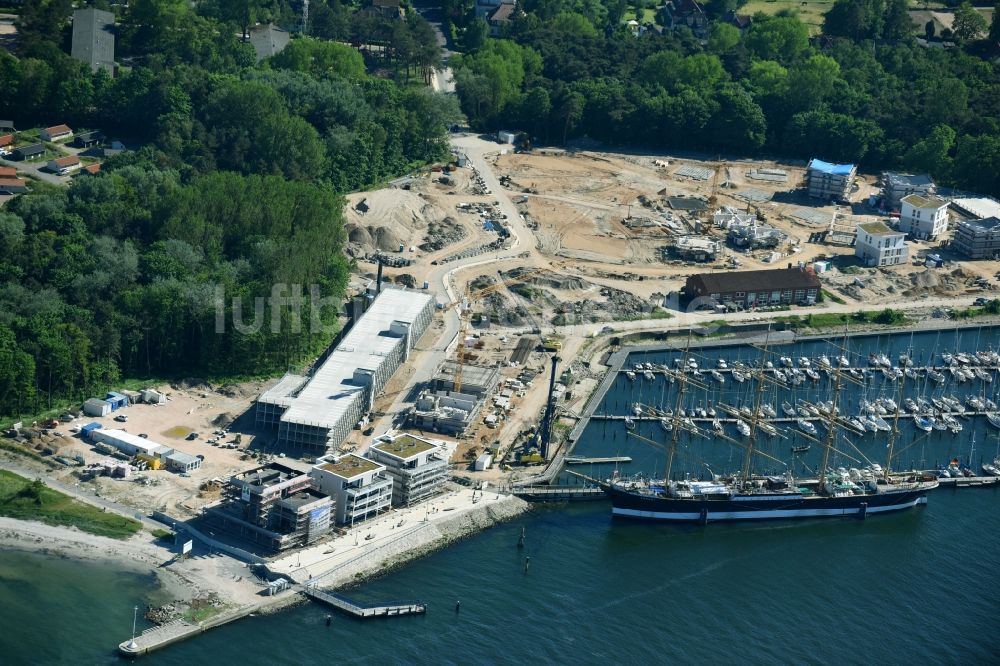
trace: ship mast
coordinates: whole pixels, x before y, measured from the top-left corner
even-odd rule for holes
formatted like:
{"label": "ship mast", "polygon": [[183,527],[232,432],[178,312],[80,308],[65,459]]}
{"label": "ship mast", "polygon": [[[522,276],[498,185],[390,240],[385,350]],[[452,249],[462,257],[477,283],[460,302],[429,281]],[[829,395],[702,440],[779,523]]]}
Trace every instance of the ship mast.
{"label": "ship mast", "polygon": [[742,473],[742,479],[744,483],[749,480],[760,416],[760,406],[765,388],[764,375],[764,360],[767,356],[770,328],[769,324],[766,334],[761,356],[760,366],[753,374],[757,381],[756,391],[750,421],[750,435],[744,458]]}
{"label": "ship mast", "polygon": [[680,411],[682,407],[684,395],[686,391],[687,379],[686,373],[690,355],[691,331],[689,327],[687,340],[685,346],[684,355],[680,371],[676,373],[679,384],[677,397],[673,415],[671,439],[671,445],[668,447],[664,479],[664,485],[669,484],[673,461],[679,441],[679,434],[681,427],[682,420],[680,416]]}
{"label": "ship mast", "polygon": [[892,424],[889,440],[887,447],[887,460],[883,475],[887,482],[889,479],[892,459],[894,454],[894,446],[899,433],[898,422],[902,405],[904,389],[906,381],[905,368],[899,387],[896,404],[896,408]]}
{"label": "ship mast", "polygon": [[822,457],[820,465],[818,469],[818,476],[821,487],[828,468],[829,462],[830,452],[833,448],[833,443],[837,433],[836,422],[836,409],[839,403],[839,398],[841,386],[841,369],[838,362],[838,366],[834,372],[833,403],[827,414],[827,426],[828,430],[823,442]]}

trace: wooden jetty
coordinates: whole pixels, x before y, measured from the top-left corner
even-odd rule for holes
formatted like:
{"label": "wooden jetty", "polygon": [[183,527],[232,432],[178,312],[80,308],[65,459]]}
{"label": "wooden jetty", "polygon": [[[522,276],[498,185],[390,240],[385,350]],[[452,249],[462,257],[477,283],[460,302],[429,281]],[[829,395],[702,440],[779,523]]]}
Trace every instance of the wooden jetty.
{"label": "wooden jetty", "polygon": [[596,486],[584,485],[537,485],[517,487],[513,488],[513,494],[527,501],[536,502],[590,501],[601,500],[605,498],[605,492]]}
{"label": "wooden jetty", "polygon": [[398,602],[370,605],[362,605],[340,594],[324,591],[310,585],[305,587],[304,592],[307,597],[314,600],[328,605],[349,615],[360,618],[383,617],[390,617],[414,614],[421,614],[426,612],[426,605],[419,602]]}
{"label": "wooden jetty", "polygon": [[570,465],[581,464],[625,463],[629,463],[632,462],[632,458],[628,456],[591,457],[577,457],[567,456],[565,459],[565,463]]}
{"label": "wooden jetty", "polygon": [[1000,485],[1000,477],[988,476],[975,476],[971,477],[962,477],[938,478],[940,488],[948,487],[951,488],[961,488],[990,487]]}

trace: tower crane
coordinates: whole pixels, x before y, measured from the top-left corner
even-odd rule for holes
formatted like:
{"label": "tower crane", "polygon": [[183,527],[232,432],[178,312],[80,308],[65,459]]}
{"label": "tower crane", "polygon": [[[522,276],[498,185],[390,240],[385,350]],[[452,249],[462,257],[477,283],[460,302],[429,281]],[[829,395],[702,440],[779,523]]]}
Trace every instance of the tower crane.
{"label": "tower crane", "polygon": [[547,268],[529,271],[512,278],[501,281],[479,289],[471,290],[467,284],[464,298],[452,302],[445,306],[445,311],[457,306],[463,306],[459,309],[460,325],[458,335],[455,378],[453,385],[453,392],[460,392],[462,384],[462,378],[465,354],[465,338],[469,323],[469,317],[472,303],[478,301],[484,297],[507,288],[511,286],[525,281],[541,273],[548,273],[552,270]]}

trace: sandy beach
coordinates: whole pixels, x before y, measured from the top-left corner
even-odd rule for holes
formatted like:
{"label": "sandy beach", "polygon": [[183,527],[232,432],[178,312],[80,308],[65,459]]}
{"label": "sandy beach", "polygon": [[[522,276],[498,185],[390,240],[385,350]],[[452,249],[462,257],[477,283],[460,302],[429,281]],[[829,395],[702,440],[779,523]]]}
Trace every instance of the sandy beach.
{"label": "sandy beach", "polygon": [[260,593],[262,588],[243,565],[228,557],[216,556],[198,556],[182,561],[175,560],[175,552],[167,545],[161,545],[145,531],[127,540],[118,540],[89,534],[73,528],[47,525],[39,522],[0,517],[0,548],[45,553],[71,559],[104,560],[117,566],[144,573],[154,573],[160,581],[161,596],[173,601],[185,602],[194,599],[215,598],[225,604],[239,604],[258,603],[264,599]]}

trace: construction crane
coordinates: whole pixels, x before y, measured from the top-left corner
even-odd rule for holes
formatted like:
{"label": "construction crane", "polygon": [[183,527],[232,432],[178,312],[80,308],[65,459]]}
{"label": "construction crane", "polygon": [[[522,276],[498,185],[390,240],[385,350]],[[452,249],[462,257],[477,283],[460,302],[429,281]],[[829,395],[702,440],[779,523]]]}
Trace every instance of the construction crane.
{"label": "construction crane", "polygon": [[458,339],[455,376],[453,386],[453,392],[460,392],[462,384],[462,378],[465,354],[465,337],[469,322],[469,315],[472,303],[477,301],[488,295],[502,290],[508,287],[525,281],[541,273],[548,273],[552,270],[547,268],[525,272],[513,278],[501,281],[480,289],[472,290],[466,284],[466,292],[463,298],[448,304],[444,309],[448,310],[464,303],[459,313],[460,319],[460,325]]}

